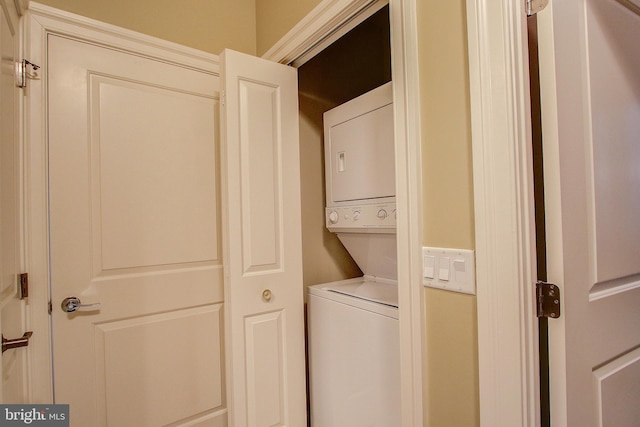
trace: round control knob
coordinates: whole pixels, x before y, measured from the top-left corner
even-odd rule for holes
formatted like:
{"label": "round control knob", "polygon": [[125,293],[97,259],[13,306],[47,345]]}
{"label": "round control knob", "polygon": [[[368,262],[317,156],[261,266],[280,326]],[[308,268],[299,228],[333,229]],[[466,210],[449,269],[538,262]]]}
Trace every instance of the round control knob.
{"label": "round control knob", "polygon": [[335,224],[338,222],[339,218],[339,216],[337,212],[335,211],[331,211],[328,216],[329,221],[331,224]]}
{"label": "round control knob", "polygon": [[388,215],[387,211],[384,209],[380,209],[377,213],[377,217],[382,220],[386,219]]}
{"label": "round control knob", "polygon": [[361,213],[361,212],[357,210],[353,212],[353,219],[354,221],[358,221],[360,217]]}

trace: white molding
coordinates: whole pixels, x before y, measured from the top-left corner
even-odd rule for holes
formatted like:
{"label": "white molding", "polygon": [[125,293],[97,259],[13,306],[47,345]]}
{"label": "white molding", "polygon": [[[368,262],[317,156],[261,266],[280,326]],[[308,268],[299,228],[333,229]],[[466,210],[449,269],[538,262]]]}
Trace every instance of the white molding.
{"label": "white molding", "polygon": [[29,0],[14,0],[14,3],[19,16],[23,16],[29,6]]}
{"label": "white molding", "polygon": [[212,54],[123,28],[60,10],[34,2],[30,2],[29,11],[30,20],[41,26],[44,32],[64,35],[69,37],[115,48],[135,54],[146,56],[215,74],[219,74],[219,60],[217,55]]}
{"label": "white molding", "polygon": [[423,392],[424,388],[424,358],[427,353],[423,335],[426,317],[424,311],[424,289],[422,285],[422,242],[423,230],[422,187],[421,122],[418,50],[418,40],[416,0],[390,0],[390,10],[392,77],[393,75],[396,152],[396,183],[398,264],[400,340],[401,346],[401,405],[403,427],[420,427],[424,425],[425,413]]}
{"label": "white molding", "polygon": [[[393,87],[394,91],[395,139],[404,143],[396,145],[396,199],[398,206],[397,226],[398,268],[400,317],[401,367],[401,405],[403,427],[422,427],[424,418],[423,395],[423,368],[424,358],[423,327],[425,320],[423,301],[421,242],[423,217],[422,202],[421,138],[419,92],[419,80],[416,0],[389,0],[390,14]],[[335,33],[340,28],[349,23],[365,9],[371,6],[379,0],[325,0],[262,57],[283,63],[295,63],[300,57]]]}
{"label": "white molding", "polygon": [[32,403],[53,403],[53,396],[50,321],[48,313],[49,291],[48,223],[47,178],[46,120],[44,82],[45,69],[44,62],[46,58],[45,49],[46,36],[39,29],[27,12],[27,16],[22,18],[22,26],[24,57],[41,66],[37,74],[38,78],[28,80],[28,86],[25,90],[23,118],[23,130],[25,150],[24,164],[25,176],[25,240],[26,264],[30,282],[30,294],[28,304],[28,320],[30,329],[35,332],[29,347],[31,394]]}
{"label": "white molding", "polygon": [[39,78],[29,80],[25,92],[23,118],[24,152],[25,226],[26,264],[31,286],[28,306],[29,328],[35,332],[29,348],[30,365],[31,403],[51,403],[53,399],[50,320],[48,315],[49,291],[48,189],[46,108],[47,34],[56,34],[89,42],[172,63],[217,75],[219,71],[218,56],[110,25],[31,2],[30,7],[21,21],[24,56],[42,67],[38,70]]}
{"label": "white molding", "polygon": [[388,0],[323,0],[307,15],[299,22],[281,39],[272,46],[262,57],[279,63],[290,64],[298,60],[308,52],[334,34],[370,7],[380,3],[385,4]]}
{"label": "white molding", "polygon": [[476,254],[481,426],[540,426],[537,319],[535,313],[534,286],[536,278],[530,111],[526,17],[524,3],[507,0],[467,0],[472,125],[476,246]]}
{"label": "white molding", "polygon": [[12,35],[14,35],[18,32],[19,20],[21,13],[19,6],[15,1],[11,0],[0,0],[0,7],[5,14],[6,22]]}

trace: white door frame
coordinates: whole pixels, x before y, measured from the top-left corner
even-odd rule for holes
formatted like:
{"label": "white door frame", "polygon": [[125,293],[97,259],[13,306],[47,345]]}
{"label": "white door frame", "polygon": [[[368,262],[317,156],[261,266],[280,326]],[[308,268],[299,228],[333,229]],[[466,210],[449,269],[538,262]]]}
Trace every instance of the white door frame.
{"label": "white door frame", "polygon": [[540,426],[538,339],[538,328],[535,307],[536,264],[530,106],[526,15],[523,0],[467,0],[467,18],[469,49],[476,246],[476,260],[480,393],[480,417],[482,426]]}
{"label": "white door frame", "polygon": [[29,373],[33,403],[51,403],[53,398],[50,320],[48,309],[50,292],[49,275],[47,133],[46,118],[46,78],[47,38],[48,34],[62,35],[190,67],[219,76],[218,56],[193,49],[45,6],[31,1],[29,9],[21,22],[21,30],[24,43],[24,58],[42,67],[37,78],[29,80],[24,101],[24,122],[23,127],[25,143],[24,170],[26,211],[25,224],[26,263],[31,286],[28,307],[29,328],[35,332],[28,348],[32,368]]}
{"label": "white door frame", "polygon": [[[420,118],[419,89],[418,49],[416,0],[390,0],[391,57],[394,93],[396,180],[398,270],[399,294],[400,355],[401,365],[401,410],[403,427],[423,426],[423,371],[425,344],[422,336],[424,321],[424,298],[422,280],[422,191]],[[291,64],[328,38],[333,36],[365,10],[386,0],[324,0],[265,54],[264,58],[283,63]]]}

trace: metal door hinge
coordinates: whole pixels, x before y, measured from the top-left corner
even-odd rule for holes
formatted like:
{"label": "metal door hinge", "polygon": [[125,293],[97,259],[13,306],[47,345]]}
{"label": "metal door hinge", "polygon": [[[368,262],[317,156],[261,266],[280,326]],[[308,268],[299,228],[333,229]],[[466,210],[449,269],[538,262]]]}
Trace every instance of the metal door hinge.
{"label": "metal door hinge", "polygon": [[550,0],[525,0],[525,7],[527,15],[527,16],[531,16],[536,14],[541,11],[548,5],[549,1]]}
{"label": "metal door hinge", "polygon": [[560,310],[560,291],[557,285],[541,281],[537,281],[536,286],[537,312],[537,317],[541,318],[559,318],[561,313]]}
{"label": "metal door hinge", "polygon": [[19,299],[24,299],[28,297],[29,295],[29,286],[28,273],[22,273],[18,275]]}
{"label": "metal door hinge", "polygon": [[31,62],[23,59],[22,61],[16,63],[16,86],[20,88],[25,88],[27,85],[27,79],[38,79],[39,77],[36,71],[41,67]]}

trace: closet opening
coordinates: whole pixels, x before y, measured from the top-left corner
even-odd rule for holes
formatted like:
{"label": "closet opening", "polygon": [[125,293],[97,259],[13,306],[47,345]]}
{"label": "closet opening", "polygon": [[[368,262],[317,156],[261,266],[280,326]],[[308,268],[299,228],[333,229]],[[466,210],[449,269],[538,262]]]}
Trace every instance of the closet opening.
{"label": "closet opening", "polygon": [[[347,370],[358,370],[357,354],[369,345],[363,337],[361,347],[348,350],[350,333],[353,341],[360,340],[360,329],[348,326],[359,322],[388,331],[392,335],[384,340],[393,346],[398,334],[397,319],[391,322],[377,324],[376,317],[384,317],[375,309],[365,314],[339,313],[328,306],[335,303],[317,302],[323,299],[311,293],[319,286],[335,284],[350,279],[373,276],[369,265],[364,269],[362,259],[349,253],[349,240],[363,238],[359,235],[339,236],[327,228],[328,209],[325,160],[326,155],[323,114],[356,98],[370,95],[373,91],[392,81],[389,5],[375,5],[375,11],[369,10],[367,19],[359,18],[360,22],[342,36],[330,42],[324,41],[320,52],[304,55],[304,63],[298,67],[299,93],[303,274],[307,320],[307,344],[308,412],[310,425],[326,422],[326,414],[319,413],[330,411],[338,424],[348,416],[369,423],[368,417],[377,418],[375,426],[395,424],[396,418],[384,419],[384,416],[400,416],[399,394],[399,343],[390,356],[384,352],[364,358],[375,361],[361,367],[360,377],[380,377],[354,386],[365,391],[360,402],[350,402],[335,408],[332,402],[339,399],[326,390],[318,391],[315,387],[320,372],[337,370],[336,363]],[[382,244],[383,259],[396,258],[395,217],[392,234],[381,235],[371,238],[372,245]],[[320,312],[321,304],[328,304],[321,310],[329,310],[334,317],[344,316],[319,332],[317,325],[327,320]],[[334,331],[340,329],[340,322],[345,323],[345,329],[339,333],[330,332],[331,342],[321,341],[326,348],[318,353],[318,335],[326,336],[328,330]],[[397,265],[392,265],[392,274],[379,276],[384,278],[394,276],[389,285],[395,288],[397,307]],[[394,414],[377,416],[366,405],[380,406],[390,404],[384,412]],[[328,387],[343,388],[350,380],[339,381],[332,377],[326,380]],[[397,402],[389,403],[385,393],[397,386]],[[367,286],[366,280],[348,284],[359,291]],[[388,212],[395,215],[395,196]],[[342,362],[338,363],[337,353],[346,354]],[[374,360],[389,360],[390,369],[382,363]],[[355,246],[350,248],[352,254],[360,252]],[[357,212],[349,207],[348,214]],[[389,377],[395,377],[390,383],[386,383]],[[344,167],[345,157],[340,158]],[[331,352],[325,349],[331,345]],[[393,168],[392,157],[389,163]]]}

